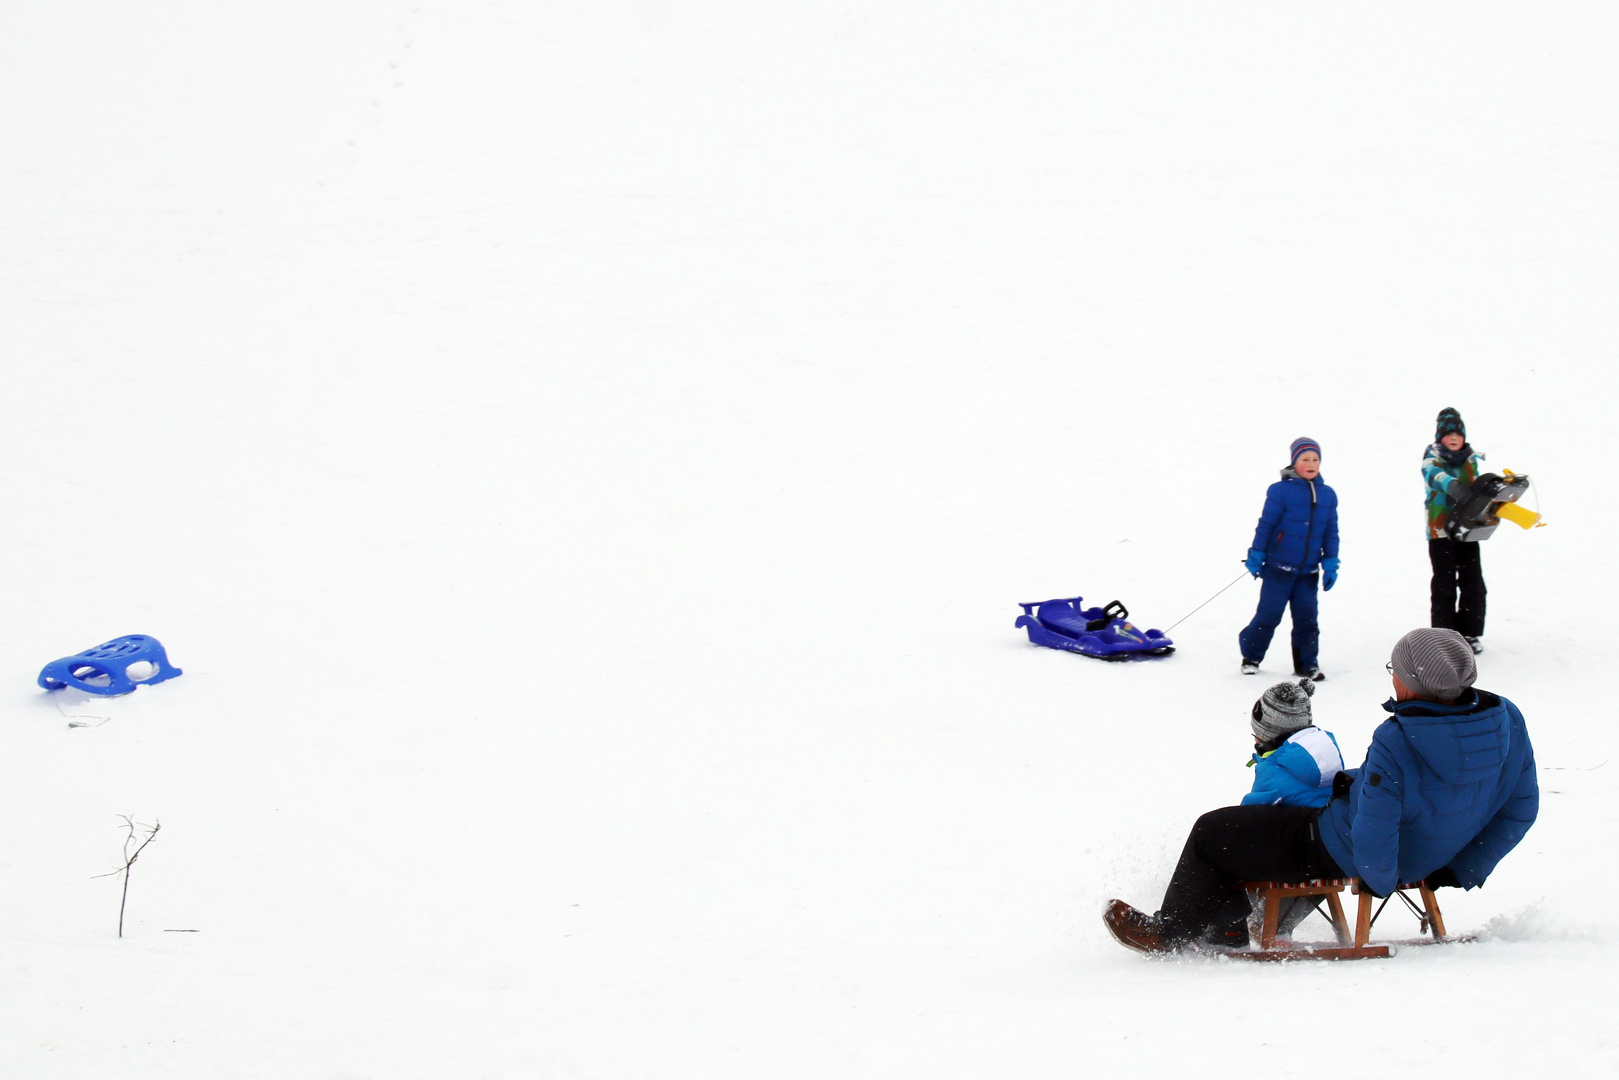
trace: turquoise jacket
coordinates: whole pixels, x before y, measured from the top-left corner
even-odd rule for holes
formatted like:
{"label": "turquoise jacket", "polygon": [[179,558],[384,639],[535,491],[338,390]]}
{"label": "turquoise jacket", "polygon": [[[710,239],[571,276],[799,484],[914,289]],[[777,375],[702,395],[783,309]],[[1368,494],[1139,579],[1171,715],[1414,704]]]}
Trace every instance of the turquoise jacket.
{"label": "turquoise jacket", "polygon": [[1263,755],[1257,754],[1248,762],[1255,770],[1253,788],[1242,800],[1243,805],[1265,804],[1310,807],[1325,807],[1332,798],[1334,777],[1343,770],[1343,760],[1335,739],[1329,732],[1311,725],[1295,733],[1277,749]]}

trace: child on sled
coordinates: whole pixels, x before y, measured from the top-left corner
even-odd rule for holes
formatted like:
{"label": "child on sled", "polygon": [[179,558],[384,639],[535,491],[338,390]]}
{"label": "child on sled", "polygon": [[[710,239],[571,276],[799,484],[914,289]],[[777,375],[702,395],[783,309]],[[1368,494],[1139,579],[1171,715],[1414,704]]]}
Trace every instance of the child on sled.
{"label": "child on sled", "polygon": [[[1249,720],[1255,748],[1248,765],[1255,770],[1252,790],[1240,800],[1243,805],[1280,805],[1323,808],[1331,801],[1335,777],[1344,770],[1343,760],[1333,734],[1313,725],[1311,701],[1316,686],[1312,680],[1303,678],[1273,685],[1254,703]],[[1248,944],[1248,909],[1235,899],[1227,922],[1217,925],[1208,939],[1210,943],[1243,948]],[[1297,897],[1283,900],[1277,930],[1285,937],[1320,904],[1321,897]]]}
{"label": "child on sled", "polygon": [[1316,686],[1312,680],[1303,677],[1295,682],[1282,682],[1271,687],[1254,703],[1249,721],[1255,747],[1249,766],[1255,769],[1252,791],[1241,799],[1243,805],[1264,804],[1321,807],[1331,801],[1334,777],[1343,770],[1343,760],[1333,734],[1313,725],[1311,701]]}

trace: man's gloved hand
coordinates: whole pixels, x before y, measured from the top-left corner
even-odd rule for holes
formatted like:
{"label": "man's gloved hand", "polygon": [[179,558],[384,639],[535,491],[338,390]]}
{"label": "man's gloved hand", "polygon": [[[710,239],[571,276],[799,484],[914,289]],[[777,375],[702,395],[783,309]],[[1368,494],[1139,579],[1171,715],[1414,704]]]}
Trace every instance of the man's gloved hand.
{"label": "man's gloved hand", "polygon": [[1428,875],[1423,883],[1430,889],[1436,889],[1444,887],[1463,888],[1453,869],[1447,866]]}
{"label": "man's gloved hand", "polygon": [[1265,559],[1265,553],[1257,549],[1250,548],[1244,566],[1250,574],[1257,578],[1262,571]]}
{"label": "man's gloved hand", "polygon": [[1458,480],[1452,479],[1446,487],[1446,493],[1452,502],[1459,504],[1466,499],[1472,490]]}
{"label": "man's gloved hand", "polygon": [[1323,573],[1323,587],[1325,591],[1330,591],[1336,582],[1340,561],[1338,557],[1330,557],[1322,561],[1321,566]]}

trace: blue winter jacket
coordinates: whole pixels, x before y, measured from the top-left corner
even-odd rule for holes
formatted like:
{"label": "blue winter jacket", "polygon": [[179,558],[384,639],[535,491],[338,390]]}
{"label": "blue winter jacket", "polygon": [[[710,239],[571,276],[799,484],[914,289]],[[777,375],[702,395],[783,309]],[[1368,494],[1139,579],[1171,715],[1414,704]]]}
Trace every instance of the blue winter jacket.
{"label": "blue winter jacket", "polygon": [[1251,547],[1265,553],[1265,566],[1288,573],[1303,574],[1315,572],[1323,558],[1337,557],[1339,549],[1336,494],[1319,476],[1312,481],[1302,480],[1291,467],[1282,471],[1282,479],[1269,486]]}
{"label": "blue winter jacket", "polygon": [[1377,895],[1388,895],[1397,884],[1417,881],[1448,865],[1465,888],[1481,886],[1500,859],[1521,840],[1538,815],[1538,789],[1533,752],[1522,715],[1512,702],[1485,691],[1470,690],[1451,706],[1424,701],[1388,702],[1383,707],[1394,715],[1376,730],[1363,767],[1349,773],[1356,778],[1347,798],[1334,799],[1322,815],[1321,841],[1342,870],[1362,878]]}
{"label": "blue winter jacket", "polygon": [[1277,749],[1266,754],[1255,754],[1250,763],[1255,769],[1253,788],[1241,801],[1243,805],[1264,804],[1313,807],[1324,806],[1331,800],[1334,777],[1343,770],[1343,761],[1334,736],[1322,729],[1310,725],[1295,733]]}

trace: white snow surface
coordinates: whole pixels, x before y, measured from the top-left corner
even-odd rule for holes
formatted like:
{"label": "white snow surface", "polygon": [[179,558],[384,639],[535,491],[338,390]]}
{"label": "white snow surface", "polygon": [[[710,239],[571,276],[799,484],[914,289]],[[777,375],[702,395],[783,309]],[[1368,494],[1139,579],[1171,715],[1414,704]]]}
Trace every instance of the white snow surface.
{"label": "white snow surface", "polygon": [[[1616,851],[1610,489],[1619,272],[1619,9],[1596,3],[1293,4],[522,2],[22,3],[8,6],[0,35],[0,491],[7,567],[0,596],[0,1074],[9,1079],[1285,1076],[1613,1076],[1619,1069],[1612,920]],[[1098,916],[1111,896],[1154,909],[1191,820],[1247,791],[1248,705],[1289,667],[1282,636],[1258,679],[1238,675],[1235,638],[1258,593],[1246,578],[1172,632],[1180,651],[1163,662],[1109,665],[1028,645],[1015,602],[1081,593],[1164,628],[1232,580],[1291,438],[1314,436],[1342,503],[1343,577],[1322,603],[1324,669],[1314,709],[1355,766],[1383,713],[1388,647],[1427,616],[1419,459],[1443,405],[1457,406],[1492,467],[1528,472],[1549,527],[1485,542],[1491,611],[1479,682],[1522,706],[1541,762],[1542,817],[1481,891],[1443,894],[1449,925],[1482,941],[1345,965],[1146,960],[1113,944]],[[128,632],[158,636],[185,675],[118,699],[45,694],[32,681],[44,663]],[[163,829],[131,871],[125,937],[117,932],[122,814]]]}

